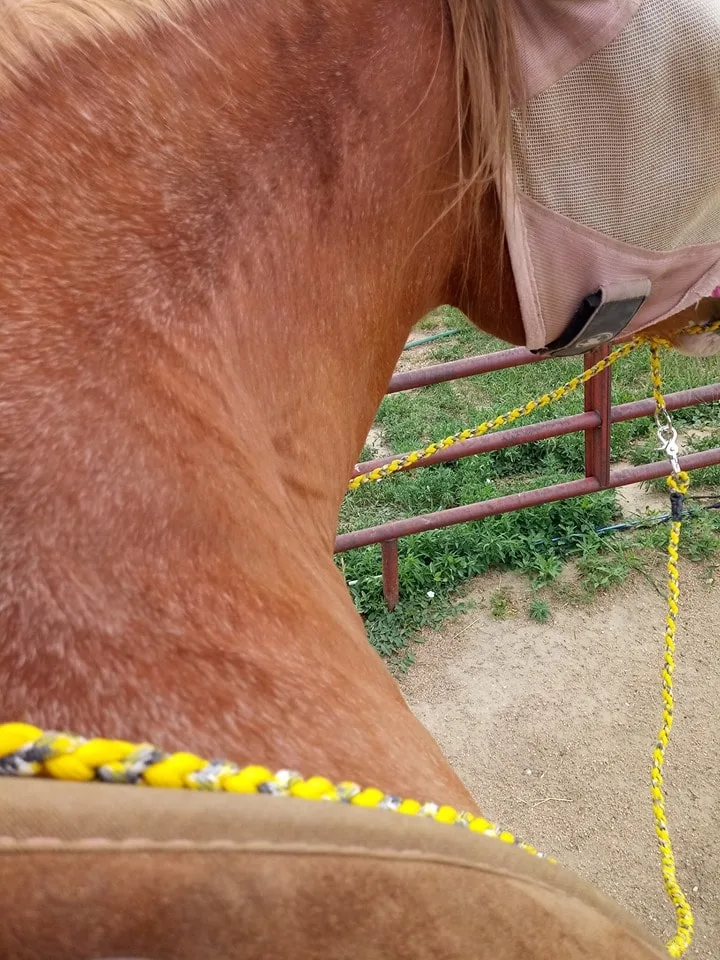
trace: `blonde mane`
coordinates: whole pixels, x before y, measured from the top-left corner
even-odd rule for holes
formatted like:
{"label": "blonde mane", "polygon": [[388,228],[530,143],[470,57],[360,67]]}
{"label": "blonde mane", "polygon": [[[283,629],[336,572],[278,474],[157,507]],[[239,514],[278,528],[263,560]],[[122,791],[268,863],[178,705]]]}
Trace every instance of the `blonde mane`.
{"label": "blonde mane", "polygon": [[500,195],[504,192],[504,173],[511,149],[511,107],[521,90],[520,72],[512,24],[512,4],[507,0],[446,0],[452,26],[455,56],[458,114],[457,119],[458,137],[459,199],[469,194],[477,214],[471,219],[476,230],[481,229],[480,207],[489,185],[495,185]]}
{"label": "blonde mane", "polygon": [[0,0],[0,90],[6,90],[14,84],[21,82],[28,72],[38,68],[60,50],[79,40],[106,40],[119,33],[138,34],[157,24],[167,24],[179,27],[182,14],[209,4],[214,0]]}

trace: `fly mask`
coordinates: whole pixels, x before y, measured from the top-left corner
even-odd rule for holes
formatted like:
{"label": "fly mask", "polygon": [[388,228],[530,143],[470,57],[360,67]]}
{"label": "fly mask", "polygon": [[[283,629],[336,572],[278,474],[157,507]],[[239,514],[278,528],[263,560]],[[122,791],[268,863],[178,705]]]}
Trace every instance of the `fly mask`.
{"label": "fly mask", "polygon": [[517,37],[524,80],[524,102],[514,110],[512,162],[508,170],[505,217],[507,239],[529,349],[578,354],[625,332],[636,332],[698,302],[720,284],[720,0],[515,0]]}

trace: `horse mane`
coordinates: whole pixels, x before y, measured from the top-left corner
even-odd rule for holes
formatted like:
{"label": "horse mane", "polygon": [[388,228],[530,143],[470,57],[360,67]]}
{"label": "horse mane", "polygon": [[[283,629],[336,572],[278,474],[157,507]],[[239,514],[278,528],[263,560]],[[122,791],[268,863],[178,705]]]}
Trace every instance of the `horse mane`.
{"label": "horse mane", "polygon": [[42,63],[57,56],[59,50],[79,40],[99,41],[120,34],[139,34],[154,25],[167,24],[179,28],[182,15],[190,11],[208,5],[213,0],[0,0],[0,92],[22,82],[29,72],[40,67]]}
{"label": "horse mane", "polygon": [[453,34],[457,96],[457,136],[459,187],[456,200],[469,199],[474,215],[470,218],[475,231],[482,229],[481,207],[489,187],[494,185],[500,197],[505,193],[505,174],[512,141],[511,114],[513,102],[521,90],[520,70],[513,29],[512,4],[507,0],[446,0]]}

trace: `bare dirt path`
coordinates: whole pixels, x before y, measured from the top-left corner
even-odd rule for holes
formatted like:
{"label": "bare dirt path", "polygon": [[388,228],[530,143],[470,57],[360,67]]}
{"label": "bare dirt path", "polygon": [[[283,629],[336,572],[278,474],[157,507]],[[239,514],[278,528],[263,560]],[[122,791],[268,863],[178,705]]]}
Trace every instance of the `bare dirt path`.
{"label": "bare dirt path", "polygon": [[[529,592],[526,580],[508,574],[492,574],[477,580],[469,592],[479,605],[414,646],[416,664],[400,684],[414,712],[431,731],[488,816],[538,846],[624,904],[662,938],[672,934],[673,914],[662,887],[648,789],[650,759],[661,714],[660,677],[664,600],[643,577],[636,576],[590,607],[555,607],[552,621],[541,626],[524,613]],[[666,767],[669,817],[680,877],[697,915],[694,960],[720,960],[720,574],[712,581],[706,565],[685,562],[681,571],[682,598],[676,664],[677,711]],[[518,613],[501,622],[490,614],[489,596],[501,586],[513,591]],[[659,556],[655,579],[662,581],[662,560]]]}

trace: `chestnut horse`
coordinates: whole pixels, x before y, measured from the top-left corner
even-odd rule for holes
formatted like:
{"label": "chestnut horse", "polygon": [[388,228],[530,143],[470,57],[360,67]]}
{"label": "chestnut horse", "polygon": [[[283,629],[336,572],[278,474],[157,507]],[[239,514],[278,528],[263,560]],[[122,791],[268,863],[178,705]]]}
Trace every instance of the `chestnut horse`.
{"label": "chestnut horse", "polygon": [[474,800],[413,715],[367,637],[332,557],[338,510],[354,464],[411,325],[436,304],[457,303],[485,329],[513,343],[525,342],[493,184],[509,147],[509,107],[517,75],[505,0],[58,0],[18,0],[0,12],[1,337],[0,660],[2,718],[197,752],[372,784],[393,793],[476,810]]}

